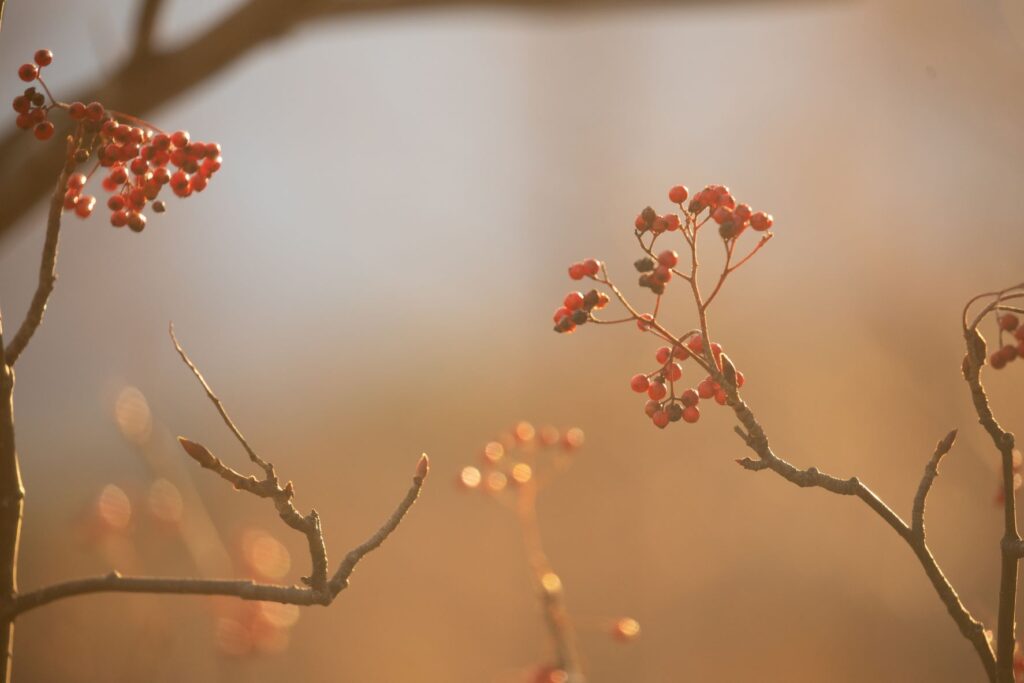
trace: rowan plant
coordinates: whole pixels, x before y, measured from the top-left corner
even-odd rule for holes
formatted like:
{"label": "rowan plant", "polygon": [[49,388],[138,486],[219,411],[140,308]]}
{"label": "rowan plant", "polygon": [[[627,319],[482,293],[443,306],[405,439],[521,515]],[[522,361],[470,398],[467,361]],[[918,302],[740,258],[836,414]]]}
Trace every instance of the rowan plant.
{"label": "rowan plant", "polygon": [[[1024,679],[1024,661],[1016,641],[1015,605],[1018,587],[1018,566],[1024,554],[1024,542],[1018,532],[1014,491],[1021,486],[1021,453],[1015,449],[1015,438],[996,419],[981,379],[986,366],[996,370],[1010,366],[1024,351],[1024,329],[1018,316],[1024,313],[1024,283],[974,296],[964,307],[961,326],[966,348],[962,369],[979,422],[1000,454],[1001,490],[998,500],[1004,513],[1003,536],[998,550],[1001,563],[997,621],[992,629],[977,619],[962,601],[928,546],[925,530],[925,503],[943,457],[952,449],[958,430],[949,431],[935,446],[912,501],[910,521],[906,521],[856,476],[841,478],[824,473],[815,467],[801,469],[774,453],[766,431],[741,393],[746,380],[711,329],[710,311],[731,275],[758,255],[772,238],[773,216],[737,201],[725,185],[708,185],[692,196],[684,185],[671,187],[667,198],[675,208],[661,215],[648,205],[636,217],[632,227],[641,255],[633,264],[640,284],[654,300],[644,307],[631,302],[612,279],[604,262],[591,257],[569,265],[569,279],[594,285],[589,291],[570,291],[554,314],[554,331],[567,335],[584,326],[626,325],[636,330],[654,343],[654,363],[628,380],[632,391],[647,396],[643,411],[656,428],[663,429],[676,422],[697,423],[707,402],[731,409],[738,423],[733,429],[753,454],[735,461],[747,471],[771,471],[799,487],[816,487],[839,495],[856,497],[900,536],[914,554],[957,628],[974,649],[988,680],[1006,683]],[[692,328],[673,332],[662,320],[663,300],[670,287],[681,289],[692,306]],[[701,268],[701,247],[710,241],[725,251],[722,268],[706,276]],[[980,327],[991,323],[997,343],[991,352]],[[612,318],[605,311],[614,300],[624,313]]]}
{"label": "rowan plant", "polygon": [[[563,579],[554,569],[545,550],[538,517],[537,502],[539,494],[570,468],[584,442],[584,432],[576,426],[561,431],[551,425],[536,429],[530,422],[520,421],[508,432],[485,444],[480,453],[479,465],[466,465],[459,473],[457,484],[461,490],[479,492],[493,501],[510,509],[515,515],[542,614],[550,650],[547,661],[532,668],[520,679],[520,683],[586,683],[585,666],[577,645],[576,627],[565,604]],[[630,642],[639,636],[640,624],[629,616],[607,620],[607,632],[612,639],[622,643]]]}
{"label": "rowan plant", "polygon": [[16,571],[25,493],[15,442],[13,403],[16,364],[40,326],[55,284],[59,240],[63,215],[70,212],[85,220],[94,212],[97,201],[88,186],[96,184],[109,195],[105,201],[111,226],[141,232],[147,227],[146,209],[162,214],[167,208],[161,197],[165,187],[181,199],[203,191],[221,166],[221,147],[216,143],[193,140],[186,130],[164,131],[146,120],[108,108],[99,102],[63,102],[53,95],[41,74],[55,59],[51,51],[42,49],[16,71],[20,79],[30,85],[12,101],[17,126],[44,143],[55,137],[52,117],[63,116],[70,120],[62,160],[50,200],[38,283],[27,314],[13,337],[6,342],[0,315],[0,642],[0,683],[10,682],[15,620],[23,613],[69,597],[104,592],[226,596],[245,600],[296,606],[329,605],[349,584],[350,576],[363,557],[377,548],[395,530],[418,497],[430,467],[425,453],[417,462],[410,487],[392,514],[366,541],[348,551],[332,574],[318,512],[314,508],[303,514],[295,505],[295,485],[280,478],[274,465],[251,446],[170,328],[172,344],[245,452],[257,476],[245,474],[225,462],[200,443],[183,437],[177,438],[187,455],[236,489],[270,501],[283,524],[306,537],[312,567],[300,585],[283,585],[251,579],[123,576],[115,569],[103,576],[73,579],[27,591],[19,590]]}

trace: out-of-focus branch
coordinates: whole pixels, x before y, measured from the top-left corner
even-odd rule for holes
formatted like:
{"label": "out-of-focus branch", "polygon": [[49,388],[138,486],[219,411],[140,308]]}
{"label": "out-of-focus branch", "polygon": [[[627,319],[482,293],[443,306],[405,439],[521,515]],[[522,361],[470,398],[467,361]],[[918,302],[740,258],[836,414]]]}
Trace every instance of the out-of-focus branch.
{"label": "out-of-focus branch", "polygon": [[721,354],[723,372],[713,371],[713,375],[726,392],[727,400],[742,425],[735,430],[757,457],[736,460],[743,467],[751,471],[770,470],[799,487],[816,487],[841,495],[855,496],[865,503],[895,531],[910,547],[919,561],[933,587],[962,634],[974,647],[990,681],[997,681],[996,659],[982,623],[975,619],[963,603],[938,564],[927,545],[924,533],[924,509],[925,499],[937,472],[938,463],[952,446],[956,431],[951,432],[938,445],[926,469],[915,498],[913,509],[913,526],[908,525],[879,497],[856,477],[842,479],[820,472],[817,468],[799,469],[776,455],[771,449],[767,435],[748,406],[739,395],[735,380],[735,370],[727,355]]}
{"label": "out-of-focus branch", "polygon": [[163,4],[163,0],[142,0],[139,10],[139,15],[132,57],[133,61],[143,58],[152,51],[152,41],[157,19]]}
{"label": "out-of-focus branch", "polygon": [[[1002,291],[984,294],[970,300],[964,310],[964,333],[966,352],[962,367],[965,380],[968,385],[979,422],[989,435],[1000,454],[1003,485],[1004,533],[1001,544],[1001,572],[996,649],[998,681],[1011,683],[1014,679],[1013,656],[1016,645],[1015,628],[1015,614],[1018,583],[1018,571],[1022,540],[1017,528],[1014,480],[1013,452],[1015,444],[1015,436],[1004,429],[995,418],[979,374],[986,358],[986,342],[976,327],[989,313],[998,310],[1003,299],[1020,297],[1023,283]],[[968,323],[968,314],[972,304],[984,297],[994,297],[972,321]]]}
{"label": "out-of-focus branch", "polygon": [[13,367],[42,322],[48,300],[55,286],[57,278],[56,267],[64,197],[69,176],[74,164],[68,161],[59,176],[50,201],[46,231],[39,273],[39,280],[28,311],[22,324],[6,349],[4,357],[8,366]]}
{"label": "out-of-focus branch", "polygon": [[[104,78],[76,93],[71,101],[99,101],[108,108],[143,116],[220,73],[253,50],[287,34],[297,27],[320,20],[387,14],[392,12],[458,8],[505,8],[538,11],[579,10],[593,8],[635,8],[640,6],[705,4],[703,0],[288,0],[248,0],[224,17],[172,48],[158,51],[152,49],[152,34],[160,7],[160,0],[143,0],[134,47],[128,58]],[[0,239],[8,235],[16,223],[45,193],[55,169],[59,167],[61,150],[56,145],[39,145],[32,136],[11,128],[0,140]],[[67,122],[57,116],[57,137],[68,133]]]}

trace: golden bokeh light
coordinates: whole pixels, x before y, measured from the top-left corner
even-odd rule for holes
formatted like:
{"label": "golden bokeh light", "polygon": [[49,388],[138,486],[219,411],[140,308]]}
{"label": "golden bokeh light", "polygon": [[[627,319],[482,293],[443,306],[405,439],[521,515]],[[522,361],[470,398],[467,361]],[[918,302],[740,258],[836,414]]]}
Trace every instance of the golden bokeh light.
{"label": "golden bokeh light", "polygon": [[176,524],[181,521],[184,509],[184,503],[179,489],[171,482],[166,479],[161,478],[154,481],[150,486],[147,498],[147,506],[150,513],[157,520],[170,524]]}
{"label": "golden bokeh light", "polygon": [[521,485],[530,481],[533,475],[533,471],[529,464],[525,463],[518,463],[512,468],[511,477],[514,482]]}
{"label": "golden bokeh light", "polygon": [[248,529],[242,535],[242,550],[244,559],[249,569],[259,575],[268,579],[278,580],[285,576],[291,568],[291,561],[290,554],[286,547],[270,534],[264,531],[256,529]]}
{"label": "golden bokeh light", "polygon": [[131,386],[126,386],[120,390],[114,404],[114,417],[119,430],[126,440],[141,446],[148,441],[152,433],[152,415],[146,398],[138,388]]}
{"label": "golden bokeh light", "polygon": [[123,489],[113,484],[107,484],[102,490],[97,498],[95,509],[97,517],[102,524],[114,530],[124,530],[129,526],[132,516],[132,505],[130,499]]}
{"label": "golden bokeh light", "polygon": [[462,487],[468,489],[474,489],[478,487],[483,479],[480,471],[478,468],[471,466],[465,466],[460,472],[458,480],[458,484]]}

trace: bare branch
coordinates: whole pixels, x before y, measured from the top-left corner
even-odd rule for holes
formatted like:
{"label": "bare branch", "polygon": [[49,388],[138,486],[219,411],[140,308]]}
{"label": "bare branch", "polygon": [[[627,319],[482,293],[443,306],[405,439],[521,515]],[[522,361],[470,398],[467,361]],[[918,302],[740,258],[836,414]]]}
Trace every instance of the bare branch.
{"label": "bare branch", "polygon": [[980,423],[989,435],[1001,456],[1004,512],[1004,533],[1001,545],[1001,573],[997,633],[996,653],[999,681],[1013,681],[1013,654],[1016,646],[1015,627],[1015,615],[1018,579],[1018,566],[1021,555],[1016,552],[1022,542],[1017,527],[1014,483],[1013,454],[1015,439],[1013,434],[1003,429],[992,412],[980,375],[981,367],[985,364],[986,342],[977,329],[977,325],[986,314],[996,308],[1007,292],[1022,287],[1018,285],[990,295],[997,299],[984,308],[970,324],[966,324],[967,314],[971,304],[981,297],[975,297],[964,308],[964,336],[967,351],[963,363],[963,373],[970,390],[974,407]]}
{"label": "bare branch", "polygon": [[262,459],[249,444],[228,414],[221,401],[212,390],[201,373],[185,352],[175,335],[173,321],[169,326],[169,333],[176,350],[183,361],[190,369],[200,382],[208,397],[214,404],[226,424],[244,448],[253,462],[263,470],[267,478],[274,478],[274,469],[272,465]]}
{"label": "bare branch", "polygon": [[[919,488],[922,533],[918,534],[872,491],[857,478],[841,479],[820,472],[816,467],[800,470],[774,454],[763,429],[739,394],[734,383],[725,382],[722,373],[715,371],[716,378],[726,391],[728,403],[745,429],[736,430],[758,459],[745,458],[737,461],[744,468],[754,471],[769,469],[800,487],[817,487],[842,495],[851,495],[861,499],[899,535],[913,550],[933,587],[962,634],[973,646],[983,665],[990,680],[996,681],[996,659],[982,623],[975,619],[963,603],[928,548],[923,535],[924,498],[934,476],[925,475],[927,482],[922,482],[923,491]],[[952,437],[948,435],[937,447],[937,451],[948,451],[952,444]],[[939,456],[932,458],[929,467],[938,465]]]}
{"label": "bare branch", "polygon": [[330,582],[329,586],[332,593],[336,594],[347,587],[349,578],[360,561],[366,555],[379,547],[399,525],[409,510],[418,498],[425,480],[429,472],[429,459],[424,452],[417,464],[416,471],[413,481],[406,495],[387,521],[366,541],[348,553]]}
{"label": "bare branch", "polygon": [[938,475],[938,466],[941,460],[950,450],[957,436],[957,430],[953,429],[943,439],[939,441],[932,457],[927,465],[914,500],[912,511],[912,530],[923,541],[925,537],[924,517],[926,498],[935,479]]}
{"label": "bare branch", "polygon": [[42,322],[48,300],[54,288],[57,279],[56,266],[64,196],[68,178],[72,168],[72,164],[66,164],[58,179],[51,198],[48,214],[47,226],[40,267],[38,284],[25,318],[15,336],[7,347],[5,355],[7,365],[13,367],[35,332]]}
{"label": "bare branch", "polygon": [[142,60],[152,52],[152,40],[157,18],[163,4],[163,0],[141,0],[137,27],[132,55],[132,60]]}

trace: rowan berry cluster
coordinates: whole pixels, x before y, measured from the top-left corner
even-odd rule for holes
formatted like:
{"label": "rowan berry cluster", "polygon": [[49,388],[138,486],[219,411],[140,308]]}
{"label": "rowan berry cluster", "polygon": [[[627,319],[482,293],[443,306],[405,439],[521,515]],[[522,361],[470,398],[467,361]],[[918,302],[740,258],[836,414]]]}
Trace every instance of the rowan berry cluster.
{"label": "rowan berry cluster", "polygon": [[561,307],[555,311],[553,318],[555,325],[555,331],[569,333],[573,332],[578,325],[585,324],[591,317],[592,311],[604,308],[609,303],[609,298],[605,293],[592,289],[585,294],[578,291],[574,291],[567,294]]}
{"label": "rowan berry cluster", "polygon": [[[570,278],[576,280],[589,278],[607,289],[627,311],[627,317],[615,320],[606,320],[595,315],[611,298],[594,289],[584,295],[576,291],[569,294],[554,315],[555,332],[568,333],[583,323],[616,324],[634,321],[641,332],[653,334],[664,344],[654,353],[659,367],[652,372],[637,374],[631,380],[632,390],[648,395],[645,413],[659,429],[678,421],[696,423],[700,417],[699,401],[712,399],[724,406],[729,398],[719,382],[730,381],[738,388],[745,382],[742,373],[735,372],[734,379],[724,379],[720,344],[710,342],[705,349],[704,339],[707,335],[707,310],[729,276],[754,256],[772,236],[773,217],[764,211],[753,211],[749,205],[737,202],[726,186],[708,185],[691,197],[686,186],[678,185],[669,189],[668,198],[682,212],[659,214],[650,206],[643,209],[634,220],[634,233],[644,255],[632,264],[639,274],[638,285],[657,296],[652,312],[639,312],[610,279],[602,262],[590,259],[572,264],[569,269]],[[662,298],[669,284],[676,280],[685,280],[695,300],[700,326],[682,335],[674,335],[659,322],[658,315]],[[715,224],[726,252],[724,265],[710,294],[702,296],[698,282],[698,240],[706,224]],[[678,388],[684,372],[684,361],[691,357],[700,368],[703,379],[688,388]],[[654,249],[660,238],[679,235],[693,257],[685,260],[674,248]],[[741,236],[748,230],[762,235],[743,258],[734,259]]]}
{"label": "rowan berry cluster", "polygon": [[[1018,316],[1013,313],[1008,312],[996,317],[999,331],[999,348],[989,355],[989,363],[993,369],[1002,369],[1009,363],[1024,355],[1024,327],[1020,323]],[[1004,335],[1012,335],[1012,342],[1008,340],[1004,344]]]}
{"label": "rowan berry cluster", "polygon": [[212,177],[221,168],[221,149],[218,143],[192,141],[188,132],[180,130],[169,134],[138,118],[106,109],[101,103],[61,102],[54,99],[41,76],[41,68],[52,63],[53,55],[48,49],[35,52],[34,63],[23,64],[18,71],[19,77],[26,82],[38,82],[47,95],[31,87],[14,99],[13,107],[17,114],[16,126],[26,130],[32,128],[37,139],[46,140],[54,135],[54,124],[47,118],[54,108],[65,111],[73,123],[72,144],[68,168],[95,160],[89,173],[75,172],[69,173],[64,198],[64,208],[82,218],[90,216],[97,203],[96,197],[83,191],[92,175],[103,168],[101,186],[110,195],[106,202],[112,226],[120,228],[126,226],[140,233],[148,222],[143,210],[150,202],[154,213],[166,211],[166,204],[158,198],[166,185],[174,195],[183,198],[204,190]]}
{"label": "rowan berry cluster", "polygon": [[[658,428],[665,428],[671,422],[682,421],[695,424],[701,417],[699,406],[700,401],[713,399],[718,405],[726,405],[727,399],[725,391],[713,377],[708,375],[694,386],[680,390],[676,383],[681,381],[684,371],[684,361],[695,355],[699,357],[704,354],[704,344],[702,336],[696,335],[687,339],[685,344],[659,347],[654,356],[660,368],[646,374],[635,374],[630,381],[631,389],[638,393],[646,393],[649,399],[645,405],[644,412]],[[716,363],[720,363],[722,348],[718,343],[711,343],[710,348]],[[739,388],[746,382],[741,372],[736,372],[736,384]]]}

